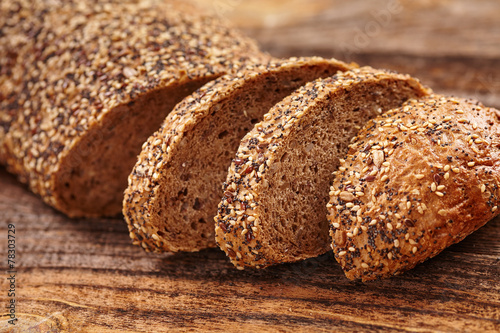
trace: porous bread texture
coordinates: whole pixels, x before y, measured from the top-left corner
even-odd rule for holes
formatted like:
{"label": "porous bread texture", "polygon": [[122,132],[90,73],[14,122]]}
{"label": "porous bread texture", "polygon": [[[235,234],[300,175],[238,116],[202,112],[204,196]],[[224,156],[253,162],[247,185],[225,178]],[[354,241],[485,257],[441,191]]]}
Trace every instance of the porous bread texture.
{"label": "porous bread texture", "polygon": [[208,81],[249,62],[266,61],[270,56],[260,53],[254,42],[229,28],[217,18],[204,14],[184,1],[123,0],[56,1],[40,0],[28,1],[0,1],[0,85],[0,161],[34,192],[40,195],[45,202],[72,217],[114,215],[119,213],[128,176],[144,141],[156,130],[177,102]]}
{"label": "porous bread texture", "polygon": [[224,187],[224,196],[218,207],[218,214],[215,219],[216,241],[237,268],[252,267],[261,268],[278,263],[297,261],[322,254],[330,249],[326,205],[328,198],[328,189],[333,179],[332,173],[337,168],[339,157],[345,153],[349,141],[364,122],[383,111],[400,105],[407,99],[426,95],[428,91],[417,80],[405,75],[364,67],[309,83],[299,89],[272,108],[264,117],[244,138],[230,167]]}
{"label": "porous bread texture", "polygon": [[448,246],[461,240],[498,214],[499,199],[500,163],[499,111],[487,108],[475,101],[432,95],[421,99],[411,99],[401,107],[390,111],[372,120],[359,132],[342,163],[330,189],[330,200],[328,204],[328,216],[331,226],[332,245],[336,259],[342,266],[348,278],[366,281],[395,275],[412,268],[419,263],[438,254]]}
{"label": "porous bread texture", "polygon": [[134,244],[140,245],[148,251],[194,251],[215,246],[213,219],[223,193],[221,186],[227,176],[227,170],[243,136],[252,128],[273,105],[302,85],[316,78],[330,76],[338,71],[356,67],[336,60],[315,57],[311,58],[293,58],[282,60],[273,60],[266,64],[250,66],[235,74],[229,74],[209,83],[182,101],[166,119],[160,130],[153,134],[147,141],[130,176],[123,203],[123,212]]}

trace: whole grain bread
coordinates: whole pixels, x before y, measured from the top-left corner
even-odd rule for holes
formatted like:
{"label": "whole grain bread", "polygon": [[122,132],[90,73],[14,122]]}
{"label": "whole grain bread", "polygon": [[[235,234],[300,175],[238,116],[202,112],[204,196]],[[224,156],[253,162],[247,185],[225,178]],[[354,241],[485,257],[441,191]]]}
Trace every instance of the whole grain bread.
{"label": "whole grain bread", "polygon": [[349,279],[369,280],[395,275],[412,268],[419,263],[438,254],[446,247],[463,239],[499,213],[500,197],[499,185],[500,179],[500,132],[499,111],[487,108],[475,101],[432,95],[421,99],[408,101],[401,107],[390,111],[376,118],[364,126],[351,145],[347,157],[341,161],[340,167],[331,187],[328,210],[334,254]]}
{"label": "whole grain bread", "polygon": [[149,251],[194,251],[215,246],[213,218],[217,211],[217,206],[223,193],[221,186],[227,176],[227,170],[243,136],[252,128],[273,105],[305,83],[319,77],[326,77],[355,66],[332,59],[314,58],[294,58],[283,60],[274,60],[262,65],[253,65],[235,74],[229,74],[207,84],[177,105],[175,109],[166,119],[161,128],[148,139],[129,178],[129,185],[125,193],[123,212],[134,242]]}
{"label": "whole grain bread", "polygon": [[147,0],[99,0],[77,1],[22,0],[0,2],[0,116],[0,162],[52,206],[70,216],[90,216],[119,214],[128,176],[144,141],[160,126],[165,117],[180,100],[205,83],[249,61],[266,61],[270,56],[260,53],[254,42],[228,27],[216,17],[206,15],[185,1]]}
{"label": "whole grain bread", "polygon": [[308,83],[274,106],[264,117],[244,138],[230,167],[224,187],[224,196],[219,205],[216,220],[216,241],[237,268],[252,267],[261,268],[278,263],[295,261],[319,255],[330,249],[326,205],[328,201],[328,190],[339,162],[339,158],[345,154],[349,141],[366,121],[383,111],[399,106],[408,99],[426,95],[428,91],[417,80],[405,75],[364,67]]}

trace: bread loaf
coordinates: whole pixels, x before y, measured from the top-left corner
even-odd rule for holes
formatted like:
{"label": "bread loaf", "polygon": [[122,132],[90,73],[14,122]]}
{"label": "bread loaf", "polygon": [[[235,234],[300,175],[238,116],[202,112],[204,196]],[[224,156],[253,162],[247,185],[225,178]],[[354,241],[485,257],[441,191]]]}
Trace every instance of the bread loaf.
{"label": "bread loaf", "polygon": [[433,95],[419,100],[412,99],[399,108],[389,111],[370,122],[360,131],[341,164],[330,191],[328,211],[335,258],[342,266],[348,278],[367,280],[395,275],[412,268],[419,263],[436,255],[448,246],[461,240],[498,214],[499,199],[500,163],[499,111],[487,108],[475,101]]}
{"label": "bread loaf", "polygon": [[216,18],[203,14],[185,1],[145,0],[102,0],[74,1],[24,0],[20,1],[1,1],[0,6],[0,81],[2,89],[0,97],[0,162],[15,174],[47,203],[70,216],[91,216],[119,214],[128,176],[144,141],[157,129],[176,103],[205,83],[249,61],[264,61],[270,57],[260,53],[253,41],[228,28]]}
{"label": "bread loaf", "polygon": [[273,105],[305,83],[319,77],[326,77],[353,67],[338,61],[319,58],[293,58],[285,60],[274,60],[266,64],[251,66],[235,74],[229,74],[207,84],[177,105],[175,109],[166,119],[161,128],[148,139],[129,178],[129,185],[125,193],[123,212],[134,242],[149,251],[194,251],[215,246],[213,219],[223,193],[221,186],[226,177],[228,168],[242,138],[262,117]]}
{"label": "bread loaf", "polygon": [[243,139],[231,164],[224,187],[224,196],[219,205],[215,229],[217,243],[240,270],[247,266],[261,268],[277,263],[297,261],[319,255],[330,249],[326,206],[328,199],[328,189],[333,179],[332,173],[338,168],[339,158],[345,154],[349,141],[366,121],[383,111],[399,106],[408,99],[424,96],[429,92],[415,79],[408,76],[364,67],[312,82],[299,89],[274,106],[264,117]]}

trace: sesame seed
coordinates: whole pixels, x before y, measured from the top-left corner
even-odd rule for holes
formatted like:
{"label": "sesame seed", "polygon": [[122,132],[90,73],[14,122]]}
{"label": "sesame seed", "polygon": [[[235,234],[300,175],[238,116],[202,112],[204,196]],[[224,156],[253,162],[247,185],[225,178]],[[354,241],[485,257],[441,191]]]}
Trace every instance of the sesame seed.
{"label": "sesame seed", "polygon": [[386,226],[388,229],[392,231],[393,229],[393,227],[391,223],[387,223]]}
{"label": "sesame seed", "polygon": [[408,209],[411,208],[411,203],[412,202],[408,201],[406,202],[406,206]]}
{"label": "sesame seed", "polygon": [[392,253],[390,251],[387,255],[387,256],[390,261],[393,257]]}
{"label": "sesame seed", "polygon": [[364,192],[355,192],[356,195],[360,197],[363,196],[364,196]]}
{"label": "sesame seed", "polygon": [[475,162],[469,162],[466,164],[470,167],[474,166],[475,164]]}
{"label": "sesame seed", "polygon": [[348,204],[347,202],[345,206],[348,208],[350,208],[354,207],[354,204],[352,202],[348,202]]}
{"label": "sesame seed", "polygon": [[329,202],[326,206],[327,208],[331,208],[333,205],[330,203]]}
{"label": "sesame seed", "polygon": [[380,180],[383,182],[387,180],[389,178],[388,175],[383,175]]}
{"label": "sesame seed", "polygon": [[332,223],[333,227],[338,228],[340,228],[340,224],[338,223]]}
{"label": "sesame seed", "polygon": [[495,212],[498,208],[499,207],[495,206],[492,208],[492,212]]}
{"label": "sesame seed", "polygon": [[447,215],[447,211],[443,209],[442,209],[438,211],[438,214],[442,216],[443,216]]}
{"label": "sesame seed", "polygon": [[481,192],[484,193],[486,189],[486,188],[485,184],[482,184],[481,187]]}
{"label": "sesame seed", "polygon": [[346,169],[345,167],[339,167],[339,170],[343,172],[347,170]]}
{"label": "sesame seed", "polygon": [[362,264],[361,262],[361,267],[366,269],[369,268],[369,265],[363,262]]}
{"label": "sesame seed", "polygon": [[368,224],[370,225],[374,225],[377,224],[378,221],[375,219],[371,220],[372,221]]}
{"label": "sesame seed", "polygon": [[347,252],[345,251],[340,251],[338,254],[339,257],[341,257],[347,254]]}
{"label": "sesame seed", "polygon": [[449,165],[445,165],[443,169],[446,173],[448,171],[450,170],[450,166]]}
{"label": "sesame seed", "polygon": [[441,197],[445,196],[443,195],[445,194],[439,191],[436,191],[435,194]]}
{"label": "sesame seed", "polygon": [[417,252],[417,248],[415,245],[412,249],[412,253],[415,254]]}
{"label": "sesame seed", "polygon": [[460,171],[460,169],[456,167],[451,169],[453,170],[452,171],[455,173],[459,173]]}
{"label": "sesame seed", "polygon": [[434,181],[431,185],[431,190],[432,192],[436,191],[436,189],[437,187],[435,182]]}
{"label": "sesame seed", "polygon": [[354,235],[350,232],[348,232],[346,233],[347,237],[352,238],[353,236]]}
{"label": "sesame seed", "polygon": [[423,179],[424,177],[424,175],[422,174],[416,174],[415,177],[417,179]]}
{"label": "sesame seed", "polygon": [[399,247],[400,244],[398,239],[395,239],[394,241],[394,245],[395,247]]}
{"label": "sesame seed", "polygon": [[444,175],[444,179],[446,180],[449,179],[450,174],[448,173],[450,172],[446,172]]}
{"label": "sesame seed", "polygon": [[348,250],[352,252],[356,251],[355,250],[355,248],[353,247],[349,247]]}
{"label": "sesame seed", "polygon": [[445,185],[439,185],[438,187],[437,185],[437,190],[440,191],[444,189],[445,187]]}

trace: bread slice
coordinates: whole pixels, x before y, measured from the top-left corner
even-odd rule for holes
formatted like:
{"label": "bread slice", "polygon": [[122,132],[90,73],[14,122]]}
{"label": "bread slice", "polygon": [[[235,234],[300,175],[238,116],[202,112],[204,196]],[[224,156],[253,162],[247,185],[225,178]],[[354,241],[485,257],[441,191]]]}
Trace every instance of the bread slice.
{"label": "bread slice", "polygon": [[390,111],[376,118],[365,126],[356,137],[333,182],[328,207],[335,258],[342,266],[348,278],[366,281],[398,274],[439,253],[446,247],[463,239],[499,213],[500,199],[499,183],[500,179],[500,132],[499,111],[487,108],[475,101],[433,95],[418,100],[412,99],[399,108]]}
{"label": "bread slice", "polygon": [[292,58],[285,60],[274,60],[264,65],[251,66],[233,75],[227,75],[209,83],[180,103],[166,119],[160,130],[148,139],[129,178],[129,185],[125,193],[123,212],[135,244],[139,244],[149,251],[195,251],[209,247],[215,247],[213,219],[222,194],[222,185],[227,174],[227,170],[242,138],[262,117],[273,105],[305,83],[319,77],[326,77],[353,67],[333,59],[327,60],[320,58]]}
{"label": "bread slice", "polygon": [[128,176],[144,141],[160,126],[165,117],[180,100],[205,83],[249,61],[266,61],[270,56],[260,53],[254,42],[229,28],[215,17],[210,16],[183,1],[148,0],[128,1],[84,1],[80,2],[33,0],[0,7],[0,82],[2,89],[0,96],[0,162],[13,172],[47,203],[70,216],[91,216],[119,214]]}
{"label": "bread slice", "polygon": [[312,82],[299,89],[272,108],[264,117],[244,138],[230,167],[224,189],[224,196],[219,205],[216,220],[216,242],[238,268],[251,267],[261,268],[278,263],[291,262],[320,255],[330,249],[326,206],[328,199],[328,190],[341,156],[345,154],[349,141],[366,121],[383,111],[399,106],[408,99],[426,95],[428,91],[415,79],[408,76],[364,67]]}

